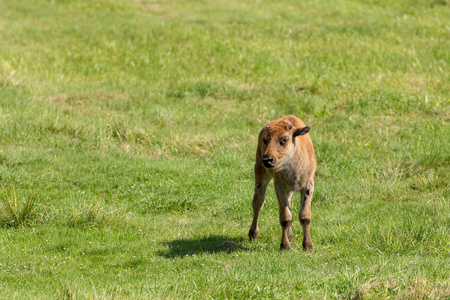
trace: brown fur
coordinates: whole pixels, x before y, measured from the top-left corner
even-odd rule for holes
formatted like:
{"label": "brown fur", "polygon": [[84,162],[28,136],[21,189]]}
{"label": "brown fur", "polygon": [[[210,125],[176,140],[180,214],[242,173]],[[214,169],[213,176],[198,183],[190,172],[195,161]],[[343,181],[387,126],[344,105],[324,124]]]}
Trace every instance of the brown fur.
{"label": "brown fur", "polygon": [[294,192],[301,192],[301,203],[299,217],[303,232],[303,249],[307,251],[313,250],[310,234],[311,208],[311,201],[314,189],[314,176],[316,165],[316,159],[312,143],[308,133],[310,129],[299,119],[292,114],[270,122],[263,127],[259,134],[255,165],[255,190],[252,204],[253,210],[253,221],[249,233],[250,240],[256,240],[259,233],[258,223],[259,215],[263,207],[267,185],[273,177],[279,205],[279,217],[282,228],[281,250],[290,250],[290,240],[295,243],[294,236],[290,228],[293,218],[291,211],[291,199]]}

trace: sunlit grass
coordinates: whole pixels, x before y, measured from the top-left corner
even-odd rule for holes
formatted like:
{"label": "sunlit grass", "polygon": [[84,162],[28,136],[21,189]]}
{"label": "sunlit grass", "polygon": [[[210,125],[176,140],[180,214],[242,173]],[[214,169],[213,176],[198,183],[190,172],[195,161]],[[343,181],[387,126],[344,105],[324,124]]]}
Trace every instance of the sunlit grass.
{"label": "sunlit grass", "polygon": [[[0,272],[1,298],[129,298],[174,299],[185,298],[336,299],[387,298],[402,299],[446,299],[450,296],[449,124],[450,45],[448,41],[449,1],[233,1],[81,1],[0,0],[0,181],[5,188],[0,208]],[[261,217],[259,242],[248,243],[253,185],[253,164],[257,133],[267,121],[293,113],[310,125],[318,163],[312,209],[311,233],[316,252],[307,255],[298,244],[288,253],[279,253],[280,228],[275,194],[271,183]],[[301,224],[294,218],[293,229],[298,241],[301,236]],[[299,210],[299,196],[295,194],[292,209],[295,216]]]}

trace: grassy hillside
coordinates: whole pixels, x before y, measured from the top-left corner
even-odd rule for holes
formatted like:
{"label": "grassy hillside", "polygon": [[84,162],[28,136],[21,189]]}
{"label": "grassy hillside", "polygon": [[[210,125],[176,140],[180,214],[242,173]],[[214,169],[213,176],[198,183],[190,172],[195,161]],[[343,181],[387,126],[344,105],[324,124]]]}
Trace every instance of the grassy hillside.
{"label": "grassy hillside", "polygon": [[[0,299],[47,299],[51,298],[218,299],[329,299],[448,299],[450,295],[450,125],[450,3],[445,0],[250,1],[56,0],[0,0],[0,182],[3,186],[0,201]],[[259,242],[251,243],[246,239],[252,216],[253,168],[257,134],[265,122],[293,113],[313,128],[311,134],[318,161],[312,209],[311,235],[316,252],[304,254],[299,243],[289,252],[279,252],[280,230],[276,197],[271,183],[261,217]],[[296,218],[292,226],[298,241],[301,236],[301,226]],[[293,213],[298,214],[299,195],[295,197]]]}

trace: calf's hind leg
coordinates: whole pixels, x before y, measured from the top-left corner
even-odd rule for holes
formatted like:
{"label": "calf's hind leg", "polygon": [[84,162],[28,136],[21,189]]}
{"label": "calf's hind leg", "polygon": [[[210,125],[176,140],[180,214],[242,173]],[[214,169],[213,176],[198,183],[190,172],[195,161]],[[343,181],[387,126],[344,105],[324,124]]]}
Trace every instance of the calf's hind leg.
{"label": "calf's hind leg", "polygon": [[291,212],[290,206],[292,194],[292,191],[287,191],[283,184],[275,182],[275,188],[279,206],[279,214],[280,224],[282,228],[282,236],[280,246],[280,250],[290,250],[289,236],[294,243],[293,233],[290,227],[292,223],[293,216]]}
{"label": "calf's hind leg", "polygon": [[305,188],[301,190],[301,207],[299,213],[299,218],[302,226],[303,232],[303,250],[308,251],[313,251],[313,246],[310,235],[311,210],[311,202],[314,189],[314,183],[312,182]]}

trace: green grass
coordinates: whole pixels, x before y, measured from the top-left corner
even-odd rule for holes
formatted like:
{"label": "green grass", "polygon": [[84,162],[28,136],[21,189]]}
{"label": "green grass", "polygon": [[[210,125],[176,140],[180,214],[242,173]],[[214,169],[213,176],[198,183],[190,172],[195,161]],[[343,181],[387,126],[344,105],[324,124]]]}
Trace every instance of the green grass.
{"label": "green grass", "polygon": [[[0,182],[5,188],[0,203],[0,299],[98,299],[109,298],[166,299],[279,299],[448,299],[450,295],[450,132],[449,128],[450,98],[450,4],[447,0],[372,1],[191,1],[111,0],[89,1],[0,0]],[[275,194],[271,184],[261,217],[259,242],[251,243],[246,239],[252,216],[253,162],[258,131],[267,121],[294,113],[312,127],[311,135],[318,160],[311,229],[315,253],[304,253],[298,243],[290,252],[279,252],[280,229]],[[294,219],[293,229],[298,241],[301,237],[301,225]],[[295,215],[299,210],[298,194],[292,206]]]}

